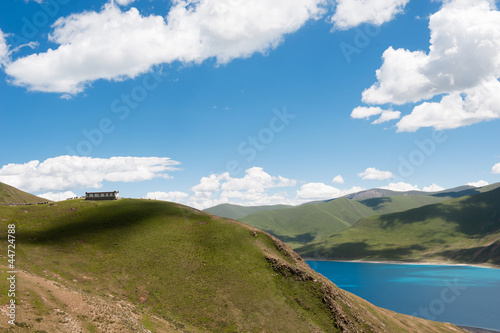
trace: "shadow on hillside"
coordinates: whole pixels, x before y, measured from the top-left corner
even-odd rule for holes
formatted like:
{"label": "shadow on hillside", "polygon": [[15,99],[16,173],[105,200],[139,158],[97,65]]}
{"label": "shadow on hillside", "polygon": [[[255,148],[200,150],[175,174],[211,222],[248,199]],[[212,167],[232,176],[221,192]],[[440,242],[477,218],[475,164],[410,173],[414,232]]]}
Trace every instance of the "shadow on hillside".
{"label": "shadow on hillside", "polygon": [[377,210],[381,208],[385,203],[389,203],[393,201],[391,197],[383,197],[379,198],[372,198],[363,200],[362,203],[363,204],[375,210]]}
{"label": "shadow on hillside", "polygon": [[416,245],[397,247],[389,249],[379,250],[369,249],[369,245],[365,242],[347,242],[349,243],[344,243],[325,249],[324,248],[317,250],[312,246],[304,246],[306,247],[296,249],[296,252],[309,258],[325,258],[337,260],[375,259],[378,260],[406,260],[415,251],[420,251],[426,249],[420,245]]}
{"label": "shadow on hillside", "polygon": [[146,203],[132,203],[111,205],[102,207],[90,208],[84,208],[84,214],[79,214],[79,210],[69,213],[64,212],[60,217],[50,221],[51,226],[42,231],[32,231],[18,232],[16,236],[25,243],[39,244],[40,243],[49,243],[60,244],[82,240],[84,241],[93,239],[107,233],[108,240],[110,236],[109,231],[114,233],[110,235],[116,240],[124,236],[129,232],[133,232],[131,227],[140,224],[149,219],[168,216],[172,214],[180,220],[183,216],[181,212],[184,210],[171,206],[169,210],[163,205],[156,202]]}
{"label": "shadow on hillside", "polygon": [[496,241],[496,242],[488,246],[477,247],[468,249],[456,250],[450,250],[441,252],[436,254],[448,258],[452,260],[467,262],[478,263],[492,263],[500,266],[500,241]]}
{"label": "shadow on hillside", "polygon": [[409,210],[404,212],[384,215],[380,216],[379,220],[382,228],[386,229],[395,227],[399,224],[403,224],[429,221],[433,219],[440,219],[446,222],[450,222],[455,223],[458,231],[467,235],[472,236],[482,235],[500,230],[500,188],[486,193],[481,193],[460,201],[439,203]]}
{"label": "shadow on hillside", "polygon": [[293,237],[280,235],[272,232],[272,230],[263,230],[266,232],[274,236],[283,242],[288,243],[295,243],[306,244],[311,242],[315,240],[316,234],[310,233],[305,233],[297,235]]}
{"label": "shadow on hillside", "polygon": [[447,192],[434,194],[431,196],[438,197],[442,197],[457,198],[467,196],[469,196],[481,193],[481,192],[476,189],[469,189],[465,190],[456,192]]}

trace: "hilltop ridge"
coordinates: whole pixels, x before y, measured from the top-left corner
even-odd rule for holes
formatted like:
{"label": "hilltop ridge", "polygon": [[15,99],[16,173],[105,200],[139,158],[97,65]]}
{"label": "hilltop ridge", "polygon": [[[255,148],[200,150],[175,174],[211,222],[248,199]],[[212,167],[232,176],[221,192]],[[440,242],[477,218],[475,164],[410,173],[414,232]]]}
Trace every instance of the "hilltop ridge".
{"label": "hilltop ridge", "polygon": [[0,204],[29,204],[40,203],[50,201],[48,200],[23,191],[11,186],[4,183],[0,182]]}

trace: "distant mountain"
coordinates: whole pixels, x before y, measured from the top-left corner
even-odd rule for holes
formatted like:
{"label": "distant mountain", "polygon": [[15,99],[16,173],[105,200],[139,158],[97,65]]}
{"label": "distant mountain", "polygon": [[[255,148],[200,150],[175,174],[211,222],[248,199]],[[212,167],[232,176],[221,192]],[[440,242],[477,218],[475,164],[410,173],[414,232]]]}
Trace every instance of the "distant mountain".
{"label": "distant mountain", "polygon": [[[244,207],[233,205],[221,205],[205,210],[212,214],[239,220],[250,225],[270,233],[288,244],[293,248],[303,246],[311,242],[322,240],[329,235],[349,228],[362,217],[399,212],[441,202],[448,199],[477,194],[500,187],[499,183],[480,188],[469,186],[463,186],[437,192],[425,192],[419,191],[399,192],[381,189],[374,189],[360,192],[343,197],[327,201],[307,203],[300,206],[272,209],[277,206]],[[258,212],[248,213],[254,210]]]}
{"label": "distant mountain", "polygon": [[330,259],[397,260],[406,261],[410,260],[421,261],[431,260],[472,263],[487,263],[500,265],[500,188],[495,184],[483,190],[483,193],[444,201],[439,203],[397,213],[363,218],[352,227],[339,233],[334,234],[323,240],[295,249],[298,253],[306,257]]}
{"label": "distant mountain", "polygon": [[332,233],[344,230],[348,228],[362,217],[368,216],[374,214],[373,210],[365,205],[357,201],[344,198],[339,198],[330,202],[322,203],[312,203],[285,209],[262,211],[249,215],[240,219],[240,221],[257,228],[270,233],[294,248],[322,238]]}
{"label": "distant mountain", "polygon": [[370,215],[378,215],[404,211],[443,201],[451,197],[440,197],[425,195],[408,195],[406,196],[378,197],[367,199],[360,200],[359,202],[364,205],[372,209],[373,213]]}
{"label": "distant mountain", "polygon": [[244,206],[229,204],[222,204],[210,208],[203,211],[208,213],[216,215],[222,217],[234,219],[238,220],[239,219],[256,212],[263,211],[279,209],[291,208],[294,206],[286,205],[280,205],[258,206]]}
{"label": "distant mountain", "polygon": [[462,196],[475,194],[480,193],[480,189],[472,186],[465,185],[458,187],[441,191],[434,192],[414,191],[407,191],[403,192],[395,191],[384,189],[377,188],[363,191],[351,194],[346,196],[347,198],[355,200],[361,200],[373,198],[389,197],[406,196],[426,196],[449,197],[458,197]]}
{"label": "distant mountain", "polygon": [[[16,251],[16,262],[22,263],[16,270],[16,325],[9,325],[6,311],[0,313],[0,332],[12,332],[222,332],[381,332],[433,332],[437,333],[466,332],[451,324],[434,322],[397,313],[377,307],[358,297],[339,288],[323,276],[315,272],[285,244],[270,235],[238,222],[210,215],[189,207],[160,201],[123,199],[118,201],[102,201],[68,200],[52,205],[36,205],[25,208],[0,206],[0,228],[5,236],[9,224],[15,222],[16,238],[23,241]],[[7,259],[0,261],[0,270],[9,271]],[[1,293],[0,304],[8,304],[7,293]],[[2,288],[8,291],[8,281],[3,278]],[[7,248],[6,237],[2,237],[2,247]]]}
{"label": "distant mountain", "polygon": [[285,209],[262,211],[241,218],[238,220],[270,233],[288,244],[293,248],[299,247],[311,242],[320,240],[335,232],[339,232],[350,227],[362,217],[399,212],[436,203],[452,198],[472,193],[481,193],[476,188],[458,189],[444,191],[434,194],[426,192],[398,192],[377,189],[361,192],[352,196],[354,200],[344,197],[324,202],[304,204],[300,206]]}
{"label": "distant mountain", "polygon": [[49,201],[49,200],[42,198],[20,190],[16,188],[6,184],[0,182],[0,204],[20,204],[37,203]]}
{"label": "distant mountain", "polygon": [[389,197],[403,196],[416,195],[429,195],[429,192],[415,191],[399,192],[385,189],[375,188],[376,189],[371,189],[347,195],[345,197],[354,200],[361,200],[374,198]]}

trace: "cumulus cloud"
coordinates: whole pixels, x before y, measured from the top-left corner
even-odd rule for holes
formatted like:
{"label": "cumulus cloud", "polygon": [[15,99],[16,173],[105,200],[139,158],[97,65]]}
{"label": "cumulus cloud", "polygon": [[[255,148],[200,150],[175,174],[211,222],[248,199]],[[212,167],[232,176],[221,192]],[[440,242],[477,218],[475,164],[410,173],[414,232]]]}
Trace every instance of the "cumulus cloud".
{"label": "cumulus cloud", "polygon": [[167,201],[176,202],[181,202],[185,200],[185,199],[189,197],[188,193],[178,191],[166,192],[156,191],[158,192],[151,192],[147,193],[146,198],[151,199]]}
{"label": "cumulus cloud", "polygon": [[5,39],[6,35],[0,29],[0,68],[8,63],[9,59],[9,48]]}
{"label": "cumulus cloud", "polygon": [[467,183],[467,185],[475,187],[481,187],[489,185],[489,183],[487,181],[481,180],[476,182],[471,182]]}
{"label": "cumulus cloud", "polygon": [[385,180],[393,177],[393,176],[392,172],[388,171],[382,171],[372,167],[368,168],[363,172],[359,173],[358,172],[358,176],[365,180]]}
{"label": "cumulus cloud", "polygon": [[430,17],[429,27],[431,35],[429,52],[389,48],[383,53],[383,64],[376,72],[377,82],[363,93],[362,101],[371,104],[396,104],[415,103],[442,95],[440,101],[426,102],[416,106],[411,114],[404,116],[397,125],[399,131],[415,131],[422,127],[433,127],[437,129],[449,129],[468,125],[483,121],[500,118],[500,84],[497,80],[500,76],[500,14],[493,1],[481,0],[452,0],[444,2],[442,8]]}
{"label": "cumulus cloud", "polygon": [[175,1],[166,18],[154,15],[142,16],[135,7],[125,11],[110,3],[106,4],[100,12],[88,11],[57,19],[48,40],[59,45],[56,49],[20,58],[6,66],[6,71],[11,77],[14,84],[36,91],[66,93],[75,94],[84,90],[86,86],[99,79],[114,80],[121,80],[135,77],[150,70],[153,66],[178,61],[185,63],[200,63],[209,58],[216,58],[219,63],[225,63],[236,58],[248,57],[257,52],[264,53],[276,47],[283,39],[285,35],[296,31],[309,20],[318,18],[323,12],[322,4],[324,0],[199,0],[195,1]]}
{"label": "cumulus cloud", "polygon": [[[259,167],[254,167],[246,170],[244,176],[240,178],[231,176],[228,172],[220,174],[214,174],[201,178],[199,184],[193,186],[190,190],[193,194],[186,196],[179,194],[175,198],[171,192],[164,195],[157,195],[156,197],[162,200],[174,201],[198,208],[203,209],[224,203],[230,202],[235,204],[248,205],[266,205],[286,203],[290,204],[294,203],[293,199],[289,199],[287,193],[283,192],[279,193],[269,193],[269,190],[274,189],[288,187],[292,187],[296,185],[296,180],[290,179],[280,176],[272,176]],[[149,198],[151,193],[147,193]]]}
{"label": "cumulus cloud", "polygon": [[376,115],[380,115],[380,117],[371,123],[373,124],[380,124],[392,120],[399,119],[402,113],[398,111],[380,109],[380,107],[357,107],[351,112],[351,117],[355,119],[368,119]]}
{"label": "cumulus cloud", "polygon": [[268,205],[281,204],[296,205],[314,200],[331,199],[364,190],[358,186],[350,189],[340,189],[321,183],[310,183],[302,185],[299,190],[295,190],[298,181],[280,176],[272,176],[259,167],[246,169],[244,177],[232,177],[229,173],[213,174],[206,177],[202,177],[197,185],[191,187],[190,193],[180,192],[151,192],[147,194],[147,198],[177,202],[201,209],[205,209],[219,204],[228,203],[246,206]]}
{"label": "cumulus cloud", "polygon": [[317,200],[328,199],[332,199],[347,195],[348,194],[359,192],[364,190],[364,188],[358,187],[354,187],[350,189],[343,190],[327,185],[323,183],[309,183],[301,186],[300,190],[297,191],[297,198],[300,199]]}
{"label": "cumulus cloud", "polygon": [[492,167],[492,173],[495,174],[500,174],[500,163],[497,164]]}
{"label": "cumulus cloud", "polygon": [[35,160],[22,164],[6,164],[0,170],[0,181],[29,192],[54,191],[61,191],[79,188],[101,188],[104,181],[113,182],[135,182],[149,180],[157,178],[172,178],[167,172],[177,170],[176,165],[181,163],[165,157],[112,157],[107,159],[75,156],[61,156],[47,159],[42,162]]}
{"label": "cumulus cloud", "polygon": [[359,25],[363,23],[369,23],[379,25],[392,20],[398,14],[402,12],[409,0],[373,0],[369,1],[363,0],[338,0],[335,13],[332,18],[332,21],[337,29],[348,29]]}
{"label": "cumulus cloud", "polygon": [[36,195],[38,196],[47,199],[51,201],[62,201],[71,198],[77,197],[78,195],[71,191],[65,191],[63,192],[49,192]]}
{"label": "cumulus cloud", "polygon": [[246,190],[253,190],[261,192],[267,188],[286,187],[295,186],[297,180],[290,179],[280,176],[274,177],[265,172],[262,168],[258,167],[253,167],[245,171],[245,176],[242,178],[230,178],[226,179],[225,183],[221,185],[221,189],[225,191]]}
{"label": "cumulus cloud", "polygon": [[423,191],[426,192],[437,192],[445,190],[445,188],[438,185],[434,183],[434,184],[431,185],[423,188]]}
{"label": "cumulus cloud", "polygon": [[113,0],[118,4],[124,6],[126,6],[134,2],[136,0]]}
{"label": "cumulus cloud", "polygon": [[335,176],[332,180],[332,183],[341,184],[345,183],[344,182],[344,180],[342,176],[340,175]]}
{"label": "cumulus cloud", "polygon": [[394,191],[402,192],[411,191],[419,191],[419,189],[417,185],[413,185],[406,183],[402,182],[399,182],[395,183],[390,183],[389,185],[382,187],[380,188]]}

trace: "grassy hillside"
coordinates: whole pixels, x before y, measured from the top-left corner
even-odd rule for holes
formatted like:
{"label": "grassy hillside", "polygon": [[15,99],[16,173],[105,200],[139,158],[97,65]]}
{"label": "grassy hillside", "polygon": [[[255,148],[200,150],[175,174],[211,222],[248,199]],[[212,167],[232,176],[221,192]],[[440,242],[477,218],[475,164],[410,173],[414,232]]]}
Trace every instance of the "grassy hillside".
{"label": "grassy hillside", "polygon": [[359,202],[373,210],[372,215],[379,215],[391,213],[396,212],[400,212],[420,207],[427,205],[437,203],[450,198],[448,197],[441,197],[418,195],[413,195],[409,196],[400,196],[364,199]]}
{"label": "grassy hillside", "polygon": [[442,201],[447,197],[422,196],[412,195],[408,196],[373,198],[357,201],[343,197],[327,202],[306,204],[296,207],[286,209],[263,211],[243,217],[240,221],[270,233],[295,248],[305,245],[311,242],[321,240],[333,233],[342,231],[350,227],[362,217],[402,211]]}
{"label": "grassy hillside", "polygon": [[42,198],[36,196],[20,190],[6,184],[0,182],[0,204],[19,204],[36,203],[45,202],[49,200]]}
{"label": "grassy hillside", "polygon": [[[118,201],[100,202],[74,200],[44,205],[11,207],[0,206],[1,246],[6,249],[7,224],[16,224],[17,302],[17,326],[9,329],[5,312],[1,312],[0,331],[17,332],[274,332],[460,332],[455,326],[417,319],[378,308],[351,294],[341,290],[313,270],[287,246],[271,236],[235,221],[220,218],[180,205],[158,201],[122,199]],[[6,269],[7,257],[3,251],[1,261],[0,289],[7,290]],[[0,293],[0,304],[8,303],[6,293]]]}
{"label": "grassy hillside", "polygon": [[330,234],[341,231],[348,228],[362,217],[374,214],[372,209],[358,202],[345,198],[340,198],[326,203],[313,203],[291,208],[285,209],[258,212],[245,217],[239,220],[247,224],[270,233],[294,248],[325,237]]}
{"label": "grassy hillside", "polygon": [[251,206],[251,207],[229,204],[222,204],[210,208],[203,211],[215,215],[222,217],[238,220],[246,216],[260,211],[264,211],[280,209],[292,208],[294,206],[284,205],[279,205],[257,206]]}
{"label": "grassy hillside", "polygon": [[433,260],[472,263],[486,263],[500,265],[500,188],[488,192],[446,201],[399,213],[363,218],[351,228],[342,232],[332,235],[323,241],[314,243],[297,249],[298,253],[306,257],[337,259],[394,260],[402,260],[429,261]]}

